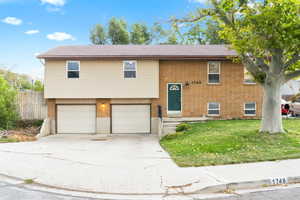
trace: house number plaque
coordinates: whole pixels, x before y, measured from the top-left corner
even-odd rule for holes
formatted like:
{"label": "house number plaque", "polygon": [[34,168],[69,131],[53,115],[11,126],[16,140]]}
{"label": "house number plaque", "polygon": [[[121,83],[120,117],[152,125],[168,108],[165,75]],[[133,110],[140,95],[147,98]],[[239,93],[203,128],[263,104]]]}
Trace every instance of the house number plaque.
{"label": "house number plaque", "polygon": [[185,82],[185,86],[194,85],[198,85],[202,84],[202,81],[200,80],[193,80],[191,81],[187,81]]}

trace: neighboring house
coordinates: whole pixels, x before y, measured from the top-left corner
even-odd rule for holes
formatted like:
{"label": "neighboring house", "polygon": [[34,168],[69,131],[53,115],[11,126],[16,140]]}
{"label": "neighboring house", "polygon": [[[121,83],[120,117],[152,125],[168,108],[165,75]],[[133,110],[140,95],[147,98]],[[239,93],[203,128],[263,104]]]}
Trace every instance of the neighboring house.
{"label": "neighboring house", "polygon": [[207,116],[218,119],[245,118],[257,118],[261,117],[262,90],[260,86],[251,81],[242,64],[233,63],[229,58],[236,56],[235,52],[222,45],[198,45],[194,46],[174,45],[110,45],[98,46],[89,45],[85,46],[63,46],[52,49],[37,57],[45,60],[45,97],[48,103],[48,117],[52,122],[51,133],[157,133],[160,114],[164,118],[196,118]]}
{"label": "neighboring house", "polygon": [[290,100],[290,98],[299,93],[300,93],[300,80],[290,80],[290,81],[283,85],[281,89],[282,98],[288,101]]}

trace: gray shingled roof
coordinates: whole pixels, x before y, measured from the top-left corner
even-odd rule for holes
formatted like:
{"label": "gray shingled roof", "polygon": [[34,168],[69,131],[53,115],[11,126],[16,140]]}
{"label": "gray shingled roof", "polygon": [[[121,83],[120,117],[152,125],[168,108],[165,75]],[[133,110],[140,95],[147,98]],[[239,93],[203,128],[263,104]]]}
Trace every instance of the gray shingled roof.
{"label": "gray shingled roof", "polygon": [[82,45],[80,46],[59,46],[39,55],[38,54],[38,58],[101,58],[130,58],[128,57],[137,58],[206,58],[215,57],[224,58],[228,56],[235,56],[237,55],[235,51],[228,49],[228,46],[224,45]]}

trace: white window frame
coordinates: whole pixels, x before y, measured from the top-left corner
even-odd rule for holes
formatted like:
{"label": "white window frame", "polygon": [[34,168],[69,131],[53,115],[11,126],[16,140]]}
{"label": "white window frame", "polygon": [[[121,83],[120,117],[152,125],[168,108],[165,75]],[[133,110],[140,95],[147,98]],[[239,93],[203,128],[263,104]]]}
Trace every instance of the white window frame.
{"label": "white window frame", "polygon": [[[208,102],[207,105],[207,115],[210,116],[220,116],[221,112],[221,104],[218,102]],[[209,109],[209,104],[211,103],[217,103],[219,105],[219,109]],[[209,110],[218,110],[219,112],[219,114],[209,114]]]}
{"label": "white window frame", "polygon": [[[257,109],[256,102],[245,102],[244,105],[244,116],[256,116],[257,111],[256,107]],[[246,109],[246,104],[254,104],[255,105],[254,109]],[[246,111],[247,110],[255,110],[255,114],[246,114],[245,110]]]}
{"label": "white window frame", "polygon": [[[80,65],[80,61],[74,60],[69,60],[67,61],[66,62],[66,67],[65,65],[66,73],[66,78],[69,79],[74,79],[75,80],[80,78],[80,67],[81,69]],[[68,63],[70,62],[74,62],[78,63],[79,67],[78,70],[72,70],[68,70]],[[79,73],[79,77],[77,78],[69,78],[68,76],[68,72],[70,71],[78,71]]]}
{"label": "white window frame", "polygon": [[255,85],[256,83],[253,79],[253,82],[246,82],[246,81],[245,77],[247,72],[249,73],[247,69],[246,68],[245,66],[244,68],[244,72],[243,83],[247,85]]}
{"label": "white window frame", "polygon": [[[207,64],[207,83],[209,84],[216,85],[221,83],[221,62],[219,61],[209,61]],[[209,68],[211,63],[215,63],[218,64],[219,68],[219,73],[210,73],[209,70],[210,72]],[[210,83],[209,80],[209,75],[211,74],[218,74],[219,76],[219,82],[217,83]]]}
{"label": "white window frame", "polygon": [[[136,79],[137,77],[137,70],[138,66],[137,65],[137,61],[135,60],[124,60],[123,63],[123,78],[126,79]],[[125,77],[125,63],[127,62],[134,62],[135,64],[135,68],[136,76],[134,77]]]}

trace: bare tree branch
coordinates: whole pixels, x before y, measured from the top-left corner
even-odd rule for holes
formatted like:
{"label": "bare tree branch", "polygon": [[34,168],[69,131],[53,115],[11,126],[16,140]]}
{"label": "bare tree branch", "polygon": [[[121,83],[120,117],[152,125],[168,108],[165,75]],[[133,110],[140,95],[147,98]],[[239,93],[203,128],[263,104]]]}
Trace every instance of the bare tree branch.
{"label": "bare tree branch", "polygon": [[297,71],[291,72],[285,75],[285,80],[288,81],[295,78],[300,77],[300,70],[295,70]]}
{"label": "bare tree branch", "polygon": [[172,22],[179,23],[191,23],[196,22],[206,17],[211,16],[212,16],[212,13],[215,13],[211,10],[213,9],[207,9],[203,10],[198,10],[197,15],[198,16],[188,16],[181,19],[178,19],[174,18],[170,20],[171,22],[172,24]]}

